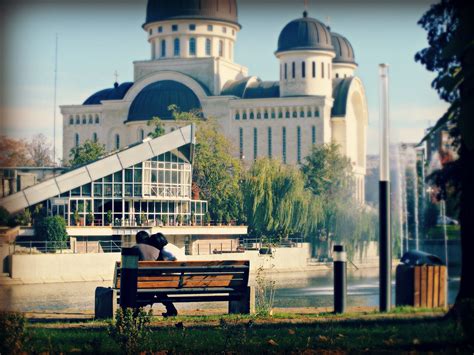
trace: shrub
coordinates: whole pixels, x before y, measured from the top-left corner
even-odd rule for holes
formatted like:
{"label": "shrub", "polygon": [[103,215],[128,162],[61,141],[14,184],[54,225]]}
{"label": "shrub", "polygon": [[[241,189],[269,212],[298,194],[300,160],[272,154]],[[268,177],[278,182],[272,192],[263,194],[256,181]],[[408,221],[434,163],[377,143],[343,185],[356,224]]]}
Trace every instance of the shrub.
{"label": "shrub", "polygon": [[116,312],[114,321],[109,324],[108,331],[109,334],[116,343],[124,350],[126,354],[137,354],[148,342],[151,331],[150,326],[152,311],[146,312],[141,308],[136,310],[131,308],[124,308],[126,309],[119,308]]}
{"label": "shrub", "polygon": [[36,238],[40,240],[44,240],[54,242],[52,248],[54,249],[65,248],[67,244],[66,243],[69,238],[66,231],[66,224],[63,218],[59,216],[54,216],[50,217],[46,217],[36,221],[34,228]]}
{"label": "shrub", "polygon": [[10,218],[10,213],[2,206],[0,206],[0,226],[7,226],[9,222]]}
{"label": "shrub", "polygon": [[23,343],[25,339],[26,331],[26,321],[22,314],[10,312],[0,312],[0,354],[14,354],[19,353],[22,349]]}
{"label": "shrub", "polygon": [[210,222],[210,213],[208,212],[207,211],[203,217],[203,220],[204,224],[209,224]]}
{"label": "shrub", "polygon": [[19,213],[15,216],[15,225],[26,226],[32,223],[32,217],[30,212],[29,209],[25,209],[25,210]]}

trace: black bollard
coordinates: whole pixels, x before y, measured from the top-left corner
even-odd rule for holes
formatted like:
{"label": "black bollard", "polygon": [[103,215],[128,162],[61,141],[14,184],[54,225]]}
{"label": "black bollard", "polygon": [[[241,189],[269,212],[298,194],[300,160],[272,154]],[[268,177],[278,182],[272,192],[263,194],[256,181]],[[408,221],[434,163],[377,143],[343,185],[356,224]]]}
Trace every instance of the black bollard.
{"label": "black bollard", "polygon": [[136,249],[132,247],[127,248],[123,247],[121,254],[122,257],[121,262],[120,293],[120,306],[123,308],[135,308],[136,306],[137,287],[138,273],[138,254]]}
{"label": "black bollard", "polygon": [[347,288],[347,256],[343,245],[334,245],[333,250],[334,276],[334,313],[344,313],[346,308]]}

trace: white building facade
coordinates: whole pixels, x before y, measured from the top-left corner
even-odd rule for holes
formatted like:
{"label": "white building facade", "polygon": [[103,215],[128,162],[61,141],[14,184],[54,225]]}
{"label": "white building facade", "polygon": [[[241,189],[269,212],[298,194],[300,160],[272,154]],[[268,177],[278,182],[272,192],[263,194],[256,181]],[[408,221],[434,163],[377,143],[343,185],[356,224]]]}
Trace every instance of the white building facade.
{"label": "white building facade", "polygon": [[181,111],[200,110],[203,116],[217,118],[223,133],[235,144],[235,155],[249,163],[259,157],[270,157],[294,165],[302,163],[314,144],[335,143],[340,145],[342,153],[351,159],[356,179],[356,198],[363,204],[368,113],[363,83],[355,74],[357,66],[351,44],[345,37],[331,32],[327,26],[304,13],[302,17],[288,23],[281,31],[275,55],[280,64],[279,81],[263,81],[256,76],[249,75],[247,68],[234,62],[234,46],[241,27],[238,23],[236,0],[191,0],[176,2],[161,0],[148,0],[145,29],[150,45],[150,60],[135,61],[133,82],[118,84],[93,94],[81,105],[68,105],[60,107],[63,117],[63,155],[66,160],[72,148],[90,139],[103,143],[109,152],[143,140],[152,129],[146,123],[155,116],[164,120],[167,132],[181,125],[172,119],[168,106],[174,103]]}

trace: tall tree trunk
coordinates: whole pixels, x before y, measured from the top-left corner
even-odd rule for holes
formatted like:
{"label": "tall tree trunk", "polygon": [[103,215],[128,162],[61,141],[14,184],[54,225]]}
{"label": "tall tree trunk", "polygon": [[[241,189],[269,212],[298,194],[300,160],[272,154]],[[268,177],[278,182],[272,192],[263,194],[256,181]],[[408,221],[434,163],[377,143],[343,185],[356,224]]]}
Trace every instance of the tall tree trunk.
{"label": "tall tree trunk", "polygon": [[474,335],[474,255],[474,200],[474,48],[473,44],[474,36],[474,25],[472,19],[474,8],[473,1],[456,1],[459,18],[459,32],[461,40],[464,46],[460,55],[463,79],[460,89],[461,109],[459,127],[461,138],[460,156],[461,178],[460,214],[461,232],[462,263],[460,288],[454,308],[461,322],[466,338],[471,340]]}
{"label": "tall tree trunk", "polygon": [[460,199],[460,213],[461,235],[461,255],[462,259],[460,287],[456,302],[462,301],[464,299],[474,299],[474,213],[474,150],[470,150],[462,143],[460,154],[462,174],[462,187]]}

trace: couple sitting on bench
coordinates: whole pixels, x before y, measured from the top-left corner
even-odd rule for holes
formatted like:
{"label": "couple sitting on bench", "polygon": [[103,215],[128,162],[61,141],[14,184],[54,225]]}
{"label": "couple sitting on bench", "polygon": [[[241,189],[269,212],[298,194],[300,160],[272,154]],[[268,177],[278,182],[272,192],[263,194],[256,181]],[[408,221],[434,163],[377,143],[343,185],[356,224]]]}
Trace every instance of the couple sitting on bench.
{"label": "couple sitting on bench", "polygon": [[[185,260],[185,254],[177,247],[175,245],[169,244],[165,236],[161,233],[157,233],[150,236],[146,231],[139,231],[136,236],[136,244],[135,248],[138,250],[139,261],[168,261]],[[172,302],[163,301],[162,303],[166,308],[166,313],[162,313],[163,317],[177,316],[177,310]],[[151,295],[150,304],[153,304],[156,295]],[[160,298],[164,298],[162,294]]]}

